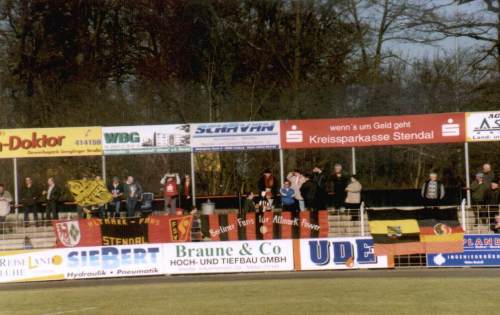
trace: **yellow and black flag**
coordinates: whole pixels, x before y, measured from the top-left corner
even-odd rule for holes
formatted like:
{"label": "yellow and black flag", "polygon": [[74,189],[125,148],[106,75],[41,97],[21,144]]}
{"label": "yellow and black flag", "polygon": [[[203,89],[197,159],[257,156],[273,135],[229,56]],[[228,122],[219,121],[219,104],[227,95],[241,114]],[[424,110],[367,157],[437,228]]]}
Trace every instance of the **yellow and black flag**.
{"label": "yellow and black flag", "polygon": [[112,194],[107,190],[103,181],[101,180],[69,180],[68,185],[69,189],[73,196],[77,205],[84,207],[89,206],[105,204],[111,202],[113,198]]}
{"label": "yellow and black flag", "polygon": [[376,255],[404,255],[424,253],[436,253],[459,252],[463,252],[463,238],[464,234],[458,220],[456,209],[430,209],[407,210],[399,210],[395,209],[387,210],[368,210],[370,231],[374,241],[374,251]]}

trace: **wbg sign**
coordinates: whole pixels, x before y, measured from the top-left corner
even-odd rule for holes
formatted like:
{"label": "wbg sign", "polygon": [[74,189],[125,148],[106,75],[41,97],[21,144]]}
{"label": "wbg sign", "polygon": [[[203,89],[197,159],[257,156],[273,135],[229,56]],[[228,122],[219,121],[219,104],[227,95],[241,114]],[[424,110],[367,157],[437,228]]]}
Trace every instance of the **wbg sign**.
{"label": "wbg sign", "polygon": [[76,127],[74,128],[48,128],[26,129],[16,129],[0,130],[0,158],[46,157],[69,156],[90,156],[102,154],[101,137],[101,127]]}
{"label": "wbg sign", "polygon": [[183,125],[162,125],[140,126],[104,127],[102,131],[103,150],[105,155],[134,154],[163,153],[191,152],[190,139],[190,125],[185,124]]}

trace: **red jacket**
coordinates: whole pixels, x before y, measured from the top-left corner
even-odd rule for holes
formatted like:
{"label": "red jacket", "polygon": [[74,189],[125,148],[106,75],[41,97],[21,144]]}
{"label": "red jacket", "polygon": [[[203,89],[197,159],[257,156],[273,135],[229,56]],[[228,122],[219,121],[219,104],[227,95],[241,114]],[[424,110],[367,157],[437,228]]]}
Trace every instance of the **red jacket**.
{"label": "red jacket", "polygon": [[168,179],[165,183],[163,193],[164,191],[164,196],[171,197],[179,196],[178,195],[179,193],[177,184],[175,179]]}

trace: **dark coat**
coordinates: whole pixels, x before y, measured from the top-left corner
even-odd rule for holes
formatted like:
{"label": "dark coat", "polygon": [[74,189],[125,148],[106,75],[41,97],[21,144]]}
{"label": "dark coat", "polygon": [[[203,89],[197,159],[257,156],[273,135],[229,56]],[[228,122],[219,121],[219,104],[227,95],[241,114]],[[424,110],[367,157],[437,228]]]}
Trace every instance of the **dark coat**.
{"label": "dark coat", "polygon": [[315,209],[317,204],[317,200],[316,199],[317,197],[318,187],[317,183],[312,180],[308,180],[301,186],[300,190],[301,194],[304,199],[306,207],[311,209]]}
{"label": "dark coat", "polygon": [[32,185],[31,187],[24,186],[22,187],[20,196],[21,198],[21,203],[25,206],[30,206],[34,205],[38,203],[40,199],[41,193],[39,189]]}

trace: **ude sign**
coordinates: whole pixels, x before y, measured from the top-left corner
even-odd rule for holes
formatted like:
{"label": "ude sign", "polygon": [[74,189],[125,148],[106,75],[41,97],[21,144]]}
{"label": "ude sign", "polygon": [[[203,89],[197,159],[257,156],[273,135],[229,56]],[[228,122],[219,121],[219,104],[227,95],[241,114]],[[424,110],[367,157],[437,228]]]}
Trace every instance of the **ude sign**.
{"label": "ude sign", "polygon": [[74,128],[50,128],[28,129],[18,129],[0,130],[0,158],[44,157],[71,156],[89,156],[102,154],[101,137],[101,127],[76,127]]}
{"label": "ude sign", "polygon": [[282,148],[287,149],[310,148],[345,147],[421,144],[444,143],[465,142],[465,118],[463,113],[444,113],[442,114],[374,117],[306,120],[290,120],[281,122],[281,140]]}

